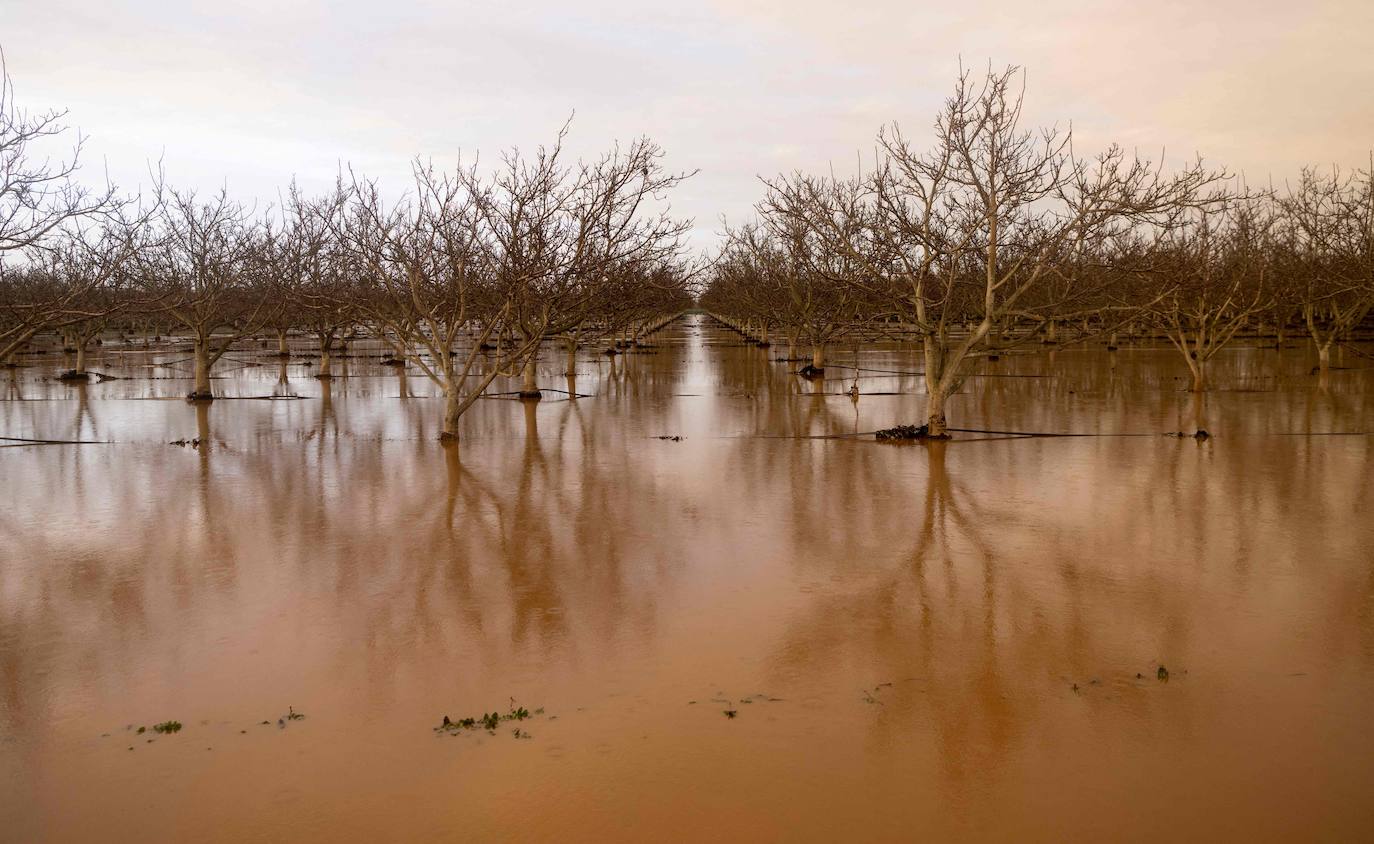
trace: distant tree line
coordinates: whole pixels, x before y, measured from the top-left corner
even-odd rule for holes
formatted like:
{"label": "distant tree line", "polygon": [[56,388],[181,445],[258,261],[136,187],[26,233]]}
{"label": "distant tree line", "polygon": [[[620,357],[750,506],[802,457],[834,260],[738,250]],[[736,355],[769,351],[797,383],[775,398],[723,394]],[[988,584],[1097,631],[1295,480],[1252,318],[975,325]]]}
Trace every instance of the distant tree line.
{"label": "distant tree line", "polygon": [[86,351],[102,332],[113,329],[190,338],[194,362],[193,400],[213,400],[211,370],[236,341],[274,331],[285,354],[287,332],[306,333],[319,345],[318,378],[331,378],[331,354],[343,339],[362,332],[387,344],[396,360],[416,366],[441,389],[444,399],[443,436],[456,438],[459,418],[501,374],[522,374],[522,397],[538,398],[535,363],[541,342],[563,342],[570,372],[579,347],[608,338],[628,345],[691,305],[693,272],[683,240],[692,223],[672,216],[667,200],[673,188],[692,174],[665,170],[662,149],[647,138],[613,148],[594,161],[570,161],[564,150],[565,125],[553,145],[526,155],[512,149],[487,170],[461,163],[450,172],[417,160],[409,190],[392,198],[375,181],[348,171],[323,195],[305,196],[293,183],[281,202],[258,212],[222,191],[208,196],[170,186],[158,173],[150,196],[121,197],[113,187],[93,191],[74,180],[82,139],[58,162],[36,151],[64,132],[62,112],[30,115],[16,105],[5,74],[0,122],[0,364],[14,365],[17,353],[39,333],[57,333],[77,357],[70,379],[86,379]]}
{"label": "distant tree line", "polygon": [[131,197],[75,179],[83,138],[55,158],[50,146],[65,137],[64,112],[28,113],[17,105],[7,73],[0,88],[0,365],[10,365],[37,334],[57,334],[76,356],[72,379],[86,378],[86,352],[105,330],[173,335],[190,340],[194,363],[193,400],[213,400],[211,370],[235,342],[265,333],[309,336],[318,347],[318,378],[332,377],[332,355],[349,336],[370,335],[433,381],[445,397],[442,431],[456,438],[460,416],[502,375],[521,376],[521,395],[537,398],[536,357],[543,342],[563,343],[570,373],[579,347],[632,342],[698,301],[717,317],[765,341],[786,341],[789,360],[809,346],[803,375],[823,372],[828,348],[845,338],[897,337],[917,341],[922,351],[930,436],[947,434],[946,401],[971,373],[974,362],[1032,342],[1063,344],[1144,334],[1168,338],[1192,372],[1193,390],[1206,390],[1208,362],[1244,329],[1282,338],[1295,325],[1312,338],[1324,383],[1334,345],[1350,337],[1374,306],[1374,169],[1303,171],[1295,184],[1258,190],[1198,161],[1175,171],[1114,146],[1090,158],[1077,153],[1070,130],[1025,128],[1019,71],[1009,68],[979,76],[962,71],[934,123],[933,143],[917,145],[894,122],[878,131],[874,164],[856,177],[794,173],[766,180],[754,221],[728,228],[721,252],[703,265],[691,259],[684,241],[691,223],[672,216],[667,197],[692,173],[665,170],[662,149],[646,138],[613,148],[594,161],[568,160],[564,126],[551,147],[504,153],[492,168],[460,163],[449,171],[417,159],[408,191],[391,195],[373,179],[345,170],[330,189],[312,197],[291,184],[279,202],[258,210],[221,191],[206,196],[172,186],[157,172],[149,194]]}

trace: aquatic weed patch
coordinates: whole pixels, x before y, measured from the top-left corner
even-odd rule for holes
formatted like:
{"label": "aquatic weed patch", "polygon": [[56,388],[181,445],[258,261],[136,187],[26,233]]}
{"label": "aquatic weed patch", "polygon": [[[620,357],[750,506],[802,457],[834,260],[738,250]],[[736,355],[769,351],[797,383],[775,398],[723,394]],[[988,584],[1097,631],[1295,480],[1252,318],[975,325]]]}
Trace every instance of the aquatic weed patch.
{"label": "aquatic weed patch", "polygon": [[[460,735],[467,731],[485,730],[492,734],[505,722],[521,722],[544,714],[544,708],[537,708],[532,712],[525,707],[515,705],[513,701],[511,707],[504,713],[495,710],[476,717],[472,716],[454,719],[444,714],[441,724],[432,729],[437,736],[450,735]],[[516,738],[532,738],[529,733],[517,727],[513,733]]]}

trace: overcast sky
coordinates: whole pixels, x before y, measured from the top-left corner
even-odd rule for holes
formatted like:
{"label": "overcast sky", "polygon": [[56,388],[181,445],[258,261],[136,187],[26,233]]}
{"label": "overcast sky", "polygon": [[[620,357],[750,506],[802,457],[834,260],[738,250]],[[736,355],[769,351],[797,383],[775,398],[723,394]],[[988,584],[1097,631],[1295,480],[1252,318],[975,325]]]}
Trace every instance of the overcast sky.
{"label": "overcast sky", "polygon": [[0,0],[0,40],[22,104],[69,108],[71,122],[89,136],[87,167],[130,187],[146,179],[148,162],[162,156],[172,182],[270,200],[294,175],[308,188],[324,186],[344,161],[401,189],[416,154],[450,164],[458,154],[546,143],[575,109],[570,147],[588,156],[618,140],[646,134],[667,148],[670,167],[702,170],[673,200],[678,212],[696,219],[698,244],[710,246],[722,215],[741,221],[759,194],[758,174],[849,167],[882,123],[897,120],[911,136],[925,131],[953,81],[960,57],[970,66],[1021,64],[1028,71],[1027,120],[1074,126],[1080,153],[1115,141],[1177,162],[1196,153],[1258,181],[1289,178],[1305,164],[1367,165],[1374,138],[1374,0],[1155,0],[1147,3],[1046,0],[957,0],[936,4],[906,0],[726,0],[664,4],[612,0],[512,3],[466,0],[250,0],[211,3],[194,0]]}

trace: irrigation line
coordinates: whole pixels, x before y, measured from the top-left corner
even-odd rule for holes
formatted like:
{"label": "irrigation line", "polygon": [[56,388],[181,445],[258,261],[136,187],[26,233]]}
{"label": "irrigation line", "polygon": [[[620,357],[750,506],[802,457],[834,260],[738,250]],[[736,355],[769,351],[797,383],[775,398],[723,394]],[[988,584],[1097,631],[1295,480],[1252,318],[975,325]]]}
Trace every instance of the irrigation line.
{"label": "irrigation line", "polygon": [[111,441],[78,441],[8,437],[0,437],[0,442],[7,442],[19,445],[69,444],[115,444]]}
{"label": "irrigation line", "polygon": [[1172,434],[1142,433],[1077,433],[1033,432],[975,429],[947,428],[951,431],[963,433],[976,433],[1022,437],[1045,438],[1087,438],[1098,437],[1102,438],[1170,436]]}
{"label": "irrigation line", "polygon": [[1369,436],[1374,435],[1374,432],[1312,432],[1308,433],[1296,432],[1280,432],[1282,433],[1264,434],[1260,434],[1260,436],[1284,436],[1303,437],[1326,436]]}

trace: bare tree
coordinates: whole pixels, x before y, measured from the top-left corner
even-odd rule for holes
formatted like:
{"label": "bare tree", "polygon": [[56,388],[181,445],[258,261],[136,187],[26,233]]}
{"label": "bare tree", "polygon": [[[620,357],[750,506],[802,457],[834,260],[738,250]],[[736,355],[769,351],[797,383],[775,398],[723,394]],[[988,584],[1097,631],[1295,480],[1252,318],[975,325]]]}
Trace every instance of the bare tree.
{"label": "bare tree", "polygon": [[[319,357],[316,378],[332,378],[332,352],[340,334],[357,322],[359,289],[355,265],[339,240],[331,223],[348,197],[339,186],[333,194],[312,202],[304,198],[293,183],[282,206],[282,218],[279,224],[268,224],[264,237],[263,257],[271,284],[282,304],[277,320],[283,329],[301,328],[316,339]],[[285,350],[279,345],[279,355]]]}
{"label": "bare tree", "polygon": [[507,305],[508,324],[526,348],[522,369],[522,398],[539,398],[535,355],[541,338],[570,331],[586,321],[601,302],[614,272],[621,277],[677,260],[690,222],[673,218],[665,199],[670,190],[692,174],[664,170],[662,149],[644,137],[623,148],[618,145],[595,162],[564,163],[565,124],[552,147],[542,147],[526,159],[516,149],[505,154],[495,172],[485,177],[474,167],[459,172],[473,203],[483,243],[484,272]]}
{"label": "bare tree", "polygon": [[968,375],[967,362],[988,353],[984,342],[990,332],[1016,320],[1038,325],[1057,315],[1074,312],[1100,296],[1106,281],[1096,274],[1065,275],[1066,260],[1091,252],[1132,225],[1168,225],[1181,208],[1212,201],[1222,174],[1209,172],[1198,163],[1167,176],[1160,165],[1131,156],[1115,145],[1090,160],[1076,155],[1069,130],[1021,128],[1023,93],[1017,86],[1017,68],[988,73],[977,86],[968,72],[962,73],[935,124],[936,144],[930,152],[917,152],[894,125],[879,134],[880,160],[874,175],[863,183],[799,175],[771,180],[772,207],[803,221],[814,233],[867,268],[852,281],[885,300],[920,334],[923,350],[929,436],[947,437],[945,402]]}
{"label": "bare tree", "polygon": [[67,222],[119,208],[114,185],[93,189],[74,180],[85,139],[78,133],[66,157],[54,159],[38,148],[67,132],[66,111],[27,112],[16,103],[13,84],[0,50],[0,259],[8,252],[40,247]]}
{"label": "bare tree", "polygon": [[1192,390],[1199,393],[1207,389],[1207,363],[1273,301],[1273,215],[1262,197],[1236,197],[1209,208],[1195,210],[1171,230],[1162,244],[1156,281],[1162,290],[1146,311],[1156,328],[1164,332],[1187,364],[1192,377]]}
{"label": "bare tree", "polygon": [[538,397],[534,356],[542,339],[578,328],[592,316],[612,275],[670,260],[681,250],[680,238],[687,225],[670,217],[663,195],[687,175],[663,172],[659,147],[644,139],[591,163],[563,164],[561,131],[555,144],[528,157],[511,150],[490,175],[471,165],[446,174],[423,162],[414,166],[415,193],[398,203],[387,204],[375,183],[355,178],[334,225],[357,264],[365,290],[360,305],[367,318],[394,340],[398,354],[420,368],[445,394],[443,438],[457,438],[459,418],[500,375],[523,371],[523,396]]}
{"label": "bare tree", "polygon": [[137,238],[146,218],[122,219],[119,211],[113,211],[98,225],[81,225],[81,220],[72,220],[60,230],[49,234],[43,246],[26,249],[21,261],[0,261],[0,363],[11,364],[14,353],[40,331],[58,331],[71,341],[77,357],[75,369],[65,376],[72,379],[85,378],[85,350],[112,314],[130,307],[136,299],[128,293],[127,265],[136,253]]}
{"label": "bare tree", "polygon": [[255,272],[261,273],[259,229],[248,210],[222,190],[204,201],[195,192],[166,189],[156,219],[156,227],[136,252],[142,285],[161,303],[161,309],[187,330],[193,343],[194,386],[187,399],[210,402],[215,397],[210,382],[211,369],[236,341],[257,329],[268,302],[254,284]]}
{"label": "bare tree", "polygon": [[1325,175],[1310,169],[1303,170],[1296,187],[1279,200],[1284,226],[1285,290],[1299,309],[1318,353],[1319,379],[1324,385],[1329,377],[1331,347],[1363,321],[1374,305],[1374,163],[1370,169],[1344,176],[1336,169]]}
{"label": "bare tree", "polygon": [[[442,391],[445,401],[441,438],[457,439],[459,418],[500,374],[529,349],[496,349],[493,359],[483,356],[493,348],[486,342],[507,326],[510,305],[501,299],[483,273],[483,244],[475,201],[460,178],[417,164],[414,172],[415,194],[389,205],[375,182],[355,178],[343,202],[337,205],[332,224],[356,265],[362,291],[358,304],[362,315],[383,336],[392,338],[400,358],[419,367]],[[466,348],[457,348],[461,340],[467,340]]]}

